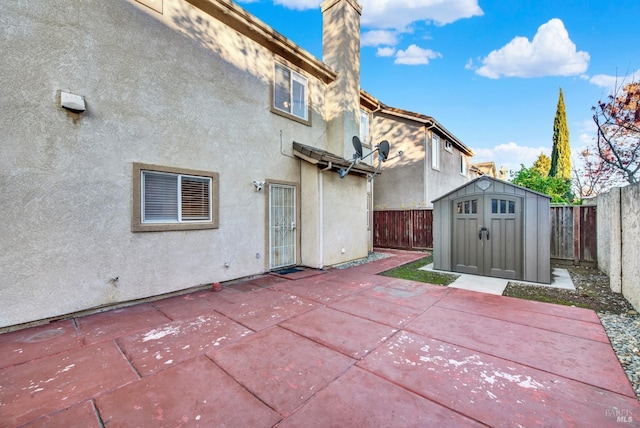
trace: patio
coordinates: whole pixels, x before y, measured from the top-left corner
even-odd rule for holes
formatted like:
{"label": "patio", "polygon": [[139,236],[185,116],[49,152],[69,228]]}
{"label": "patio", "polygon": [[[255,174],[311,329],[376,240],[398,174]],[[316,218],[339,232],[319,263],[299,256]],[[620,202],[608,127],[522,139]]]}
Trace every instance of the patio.
{"label": "patio", "polygon": [[381,271],[421,258],[423,253],[386,250],[392,257],[343,270],[306,271],[284,275],[267,275],[226,286],[220,293],[204,290],[0,335],[0,427],[36,426],[226,426],[230,427],[365,426],[573,426],[578,425],[605,426],[640,418],[640,406],[594,311],[517,299],[378,276]]}

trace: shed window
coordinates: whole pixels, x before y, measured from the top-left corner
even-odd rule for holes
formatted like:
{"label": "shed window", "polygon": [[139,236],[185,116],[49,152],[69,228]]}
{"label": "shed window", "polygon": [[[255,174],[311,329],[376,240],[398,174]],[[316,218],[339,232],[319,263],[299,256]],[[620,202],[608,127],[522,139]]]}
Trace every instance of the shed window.
{"label": "shed window", "polygon": [[515,214],[515,201],[510,201],[498,199],[492,199],[492,214]]}
{"label": "shed window", "polygon": [[475,198],[474,200],[466,201],[457,203],[457,213],[460,214],[477,214],[477,201]]}

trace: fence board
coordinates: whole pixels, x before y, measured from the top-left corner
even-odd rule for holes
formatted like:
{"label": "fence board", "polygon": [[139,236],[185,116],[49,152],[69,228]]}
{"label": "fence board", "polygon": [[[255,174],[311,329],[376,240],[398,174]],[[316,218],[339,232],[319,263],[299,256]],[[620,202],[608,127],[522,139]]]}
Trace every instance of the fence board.
{"label": "fence board", "polygon": [[374,211],[374,246],[385,248],[414,249],[424,249],[433,247],[433,214],[432,210],[386,210],[384,211]]}
{"label": "fence board", "polygon": [[575,264],[595,264],[597,260],[596,221],[596,206],[552,206],[550,211],[551,231],[551,258],[557,261],[570,261]]}

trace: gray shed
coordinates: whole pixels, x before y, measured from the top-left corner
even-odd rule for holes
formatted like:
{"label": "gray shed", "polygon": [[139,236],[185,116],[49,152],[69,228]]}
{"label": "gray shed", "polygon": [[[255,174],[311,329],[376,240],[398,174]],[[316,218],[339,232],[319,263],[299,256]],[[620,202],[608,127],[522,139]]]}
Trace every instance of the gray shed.
{"label": "gray shed", "polygon": [[550,255],[550,198],[546,195],[500,180],[486,176],[482,176],[432,201],[434,205],[433,235],[434,241],[434,269],[549,284],[551,280]]}

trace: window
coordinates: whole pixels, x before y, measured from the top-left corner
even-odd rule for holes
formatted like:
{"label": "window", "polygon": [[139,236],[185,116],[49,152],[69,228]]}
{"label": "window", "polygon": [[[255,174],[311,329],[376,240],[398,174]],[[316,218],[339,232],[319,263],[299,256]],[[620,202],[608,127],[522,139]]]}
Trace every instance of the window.
{"label": "window", "polygon": [[452,153],[453,151],[452,147],[452,143],[448,140],[445,140],[445,150]]}
{"label": "window", "polygon": [[360,132],[359,136],[362,143],[364,144],[368,144],[369,135],[370,129],[370,115],[368,111],[360,108]]}
{"label": "window", "polygon": [[218,190],[218,173],[182,169],[134,163],[133,169],[134,189],[134,201],[132,227],[133,232],[202,229],[218,228],[218,214],[217,210]]}
{"label": "window", "polygon": [[478,205],[476,199],[468,201],[466,201],[457,203],[457,208],[456,210],[458,214],[477,214],[477,209]]}
{"label": "window", "polygon": [[492,214],[515,214],[515,201],[510,201],[498,199],[492,199]]}
{"label": "window", "polygon": [[439,169],[439,139],[436,135],[432,135],[432,168],[435,169]]}
{"label": "window", "polygon": [[461,154],[460,157],[460,174],[466,176],[467,173],[466,158],[465,156]]}
{"label": "window", "polygon": [[284,113],[295,117],[304,121],[308,121],[309,112],[307,98],[308,86],[308,82],[306,78],[300,74],[280,64],[276,63],[275,68],[273,91],[273,103],[274,111]]}

